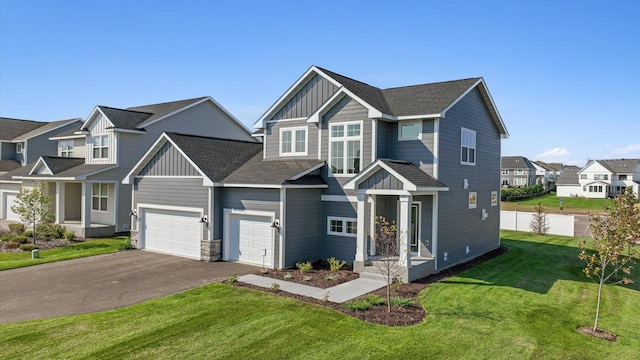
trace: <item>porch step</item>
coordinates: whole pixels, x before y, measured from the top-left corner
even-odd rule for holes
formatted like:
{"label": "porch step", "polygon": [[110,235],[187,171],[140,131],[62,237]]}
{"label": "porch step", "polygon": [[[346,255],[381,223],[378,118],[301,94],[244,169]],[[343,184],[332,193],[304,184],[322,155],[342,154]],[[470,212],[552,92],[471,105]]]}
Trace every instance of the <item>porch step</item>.
{"label": "porch step", "polygon": [[363,271],[359,273],[360,278],[362,278],[374,280],[380,280],[385,281],[384,277],[375,267],[371,267],[371,268],[367,267]]}

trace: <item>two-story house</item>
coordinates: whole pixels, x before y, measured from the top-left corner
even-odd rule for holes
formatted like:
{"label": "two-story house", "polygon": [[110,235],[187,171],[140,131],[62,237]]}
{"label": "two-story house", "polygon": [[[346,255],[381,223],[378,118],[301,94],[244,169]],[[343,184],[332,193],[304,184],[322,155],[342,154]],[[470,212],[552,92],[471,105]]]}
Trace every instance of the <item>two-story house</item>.
{"label": "two-story house", "polygon": [[544,162],[540,161],[535,161],[531,163],[536,168],[536,183],[543,185],[545,190],[548,190],[554,187],[557,177],[555,169],[548,164]]}
{"label": "two-story house", "polygon": [[536,184],[536,169],[532,162],[525,157],[521,156],[506,156],[501,158],[501,185],[504,187],[514,187],[531,186]]}
{"label": "two-story house", "polygon": [[[73,119],[48,122],[35,121],[0,117],[0,177],[7,173],[20,168],[44,155],[56,155],[57,151],[56,143],[49,141],[50,137],[78,127],[82,124],[82,119]],[[19,215],[13,212],[11,208],[21,187],[20,181],[0,182],[0,219],[19,220]]]}
{"label": "two-story house", "polygon": [[640,190],[640,159],[609,159],[605,160],[590,160],[587,165],[575,172],[562,174],[563,181],[558,183],[557,192],[557,196],[580,196],[590,198],[601,198],[614,197],[625,192],[630,187],[637,197]]}
{"label": "two-story house", "polygon": [[476,257],[499,246],[500,142],[508,133],[482,77],[386,89],[378,88],[312,65],[256,122],[254,136],[262,139],[262,144],[166,132],[157,140],[123,180],[123,184],[133,184],[132,242],[138,247],[199,259],[239,261],[269,268],[293,267],[297,262],[335,257],[352,263],[357,271],[368,271],[376,257],[374,217],[383,216],[397,224],[403,249],[399,255],[405,281],[418,278]]}
{"label": "two-story house", "polygon": [[52,196],[56,222],[74,230],[78,236],[86,237],[105,236],[118,232],[129,231],[132,185],[122,184],[121,180],[157,137],[165,131],[178,131],[185,133],[224,137],[258,143],[249,130],[211,97],[197,98],[121,109],[104,106],[96,106],[83,123],[76,124],[75,128],[51,137],[49,141],[57,148],[57,156],[41,156],[35,161],[24,167],[0,176],[0,183],[13,182],[17,187],[41,186],[46,193]]}

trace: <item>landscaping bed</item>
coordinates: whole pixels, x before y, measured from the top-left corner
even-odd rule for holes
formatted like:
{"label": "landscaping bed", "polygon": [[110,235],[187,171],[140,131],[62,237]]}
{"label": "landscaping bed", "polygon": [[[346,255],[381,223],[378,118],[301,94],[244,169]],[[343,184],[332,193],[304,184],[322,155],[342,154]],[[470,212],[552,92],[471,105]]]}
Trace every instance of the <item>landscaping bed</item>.
{"label": "landscaping bed", "polygon": [[[391,292],[392,304],[396,303],[400,304],[392,307],[390,313],[385,302],[387,288],[385,287],[345,303],[339,304],[278,290],[256,286],[240,282],[232,282],[233,285],[257,290],[288,297],[330,308],[363,321],[375,324],[391,326],[406,326],[418,324],[423,322],[427,311],[419,304],[418,294],[431,284],[448,278],[508,251],[506,247],[501,247],[470,261],[450,268],[411,283],[396,283],[391,286]],[[259,275],[316,287],[326,288],[337,284],[329,285],[322,274],[326,275],[330,270],[321,268],[314,271],[312,280],[303,280],[303,274],[297,269],[271,270],[266,273],[256,272]],[[341,279],[357,279],[359,274],[346,270],[340,270]],[[292,274],[291,278],[284,279],[285,274]],[[359,306],[361,310],[354,310]],[[384,303],[379,303],[381,299]],[[296,273],[301,276],[293,275]]]}
{"label": "landscaping bed", "polygon": [[359,274],[349,270],[343,270],[331,271],[328,266],[321,261],[312,263],[313,268],[312,272],[304,273],[297,269],[284,269],[280,270],[274,269],[263,270],[255,274],[262,276],[277,279],[315,287],[324,289],[359,278]]}

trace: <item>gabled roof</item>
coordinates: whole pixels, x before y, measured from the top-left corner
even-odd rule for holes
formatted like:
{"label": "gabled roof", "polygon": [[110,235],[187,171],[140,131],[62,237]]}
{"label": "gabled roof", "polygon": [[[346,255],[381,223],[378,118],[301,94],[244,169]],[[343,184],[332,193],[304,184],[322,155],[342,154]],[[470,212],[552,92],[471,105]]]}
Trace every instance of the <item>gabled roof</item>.
{"label": "gabled roof", "polygon": [[578,173],[576,169],[565,169],[563,172],[559,177],[556,182],[556,186],[563,185],[579,185],[579,178]]}
{"label": "gabled roof", "polygon": [[75,122],[81,123],[83,120],[78,118],[74,119],[62,120],[50,122],[33,121],[0,117],[0,140],[15,141],[22,141],[59,128]]}
{"label": "gabled roof", "polygon": [[141,112],[123,109],[119,109],[105,106],[98,106],[98,108],[111,122],[115,128],[128,129],[136,129],[138,125],[139,125],[154,115],[153,113]]}
{"label": "gabled roof", "polygon": [[[16,180],[29,179],[61,180],[59,179],[70,180],[84,180],[89,176],[118,167],[118,164],[105,164],[95,165],[85,164],[83,158],[66,158],[43,156],[37,160],[17,169],[0,176],[0,181],[9,182]],[[46,166],[52,174],[31,174],[36,168],[36,166]]]}
{"label": "gabled roof", "polygon": [[20,162],[12,160],[0,160],[0,171],[4,172],[8,172],[19,168],[22,166]]}
{"label": "gabled roof", "polygon": [[[254,127],[263,128],[266,121],[285,104],[292,95],[316,74],[323,76],[340,88],[323,106],[335,101],[341,92],[356,98],[364,106],[369,109],[369,116],[390,120],[399,120],[411,118],[446,117],[446,112],[469,92],[474,89],[478,88],[500,133],[508,137],[508,132],[499,114],[482,78],[474,78],[385,89],[381,89],[336,73],[313,65],[275,104],[270,107],[254,125]],[[374,108],[378,112],[371,112]]]}
{"label": "gabled roof", "polygon": [[604,167],[614,173],[634,173],[640,164],[640,159],[607,159],[603,160],[594,160],[599,163]]}
{"label": "gabled roof", "polygon": [[261,151],[220,182],[224,185],[237,184],[262,185],[326,185],[326,183],[319,175],[310,173],[324,166],[324,161],[316,159],[263,160]]}
{"label": "gabled roof", "polygon": [[557,171],[562,171],[563,169],[563,164],[561,163],[548,163],[549,166],[553,169]]}
{"label": "gabled roof", "polygon": [[540,161],[534,161],[533,164],[537,165],[543,169],[548,171],[552,171],[555,169],[548,164],[544,162]]}
{"label": "gabled roof", "polygon": [[30,169],[29,175],[33,175],[36,173],[39,166],[45,166],[49,171],[49,175],[55,175],[85,163],[85,159],[83,158],[56,157],[53,156],[41,156],[36,162],[36,164]]}
{"label": "gabled roof", "polygon": [[501,158],[501,169],[531,169],[535,170],[535,166],[525,157],[521,156],[506,156]]}
{"label": "gabled roof", "polygon": [[357,186],[374,174],[380,169],[384,169],[403,183],[405,191],[449,191],[448,186],[438,181],[411,162],[403,160],[385,159],[378,159],[366,167],[358,174],[345,183],[344,188],[353,190],[357,189]]}

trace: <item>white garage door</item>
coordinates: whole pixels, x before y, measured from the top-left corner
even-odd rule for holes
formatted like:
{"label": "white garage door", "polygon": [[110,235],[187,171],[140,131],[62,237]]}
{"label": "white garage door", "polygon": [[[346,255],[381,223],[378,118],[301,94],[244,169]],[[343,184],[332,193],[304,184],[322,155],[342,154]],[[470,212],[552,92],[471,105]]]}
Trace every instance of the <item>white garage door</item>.
{"label": "white garage door", "polygon": [[230,248],[229,260],[236,260],[244,262],[262,265],[264,259],[264,266],[273,267],[273,247],[271,221],[272,217],[236,214],[231,215],[230,230],[231,237],[229,246]]}
{"label": "white garage door", "polygon": [[202,229],[203,225],[199,222],[200,218],[200,213],[153,209],[146,209],[144,212],[144,235],[143,243],[144,248],[157,251],[191,258],[200,259],[200,245]]}
{"label": "white garage door", "polygon": [[12,211],[11,206],[15,204],[14,203],[16,199],[17,194],[9,193],[5,193],[5,200],[4,198],[5,209],[6,219],[11,220],[20,221],[20,216],[16,213]]}

